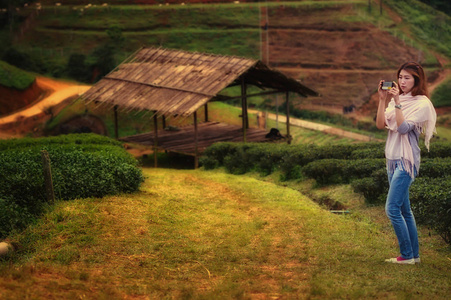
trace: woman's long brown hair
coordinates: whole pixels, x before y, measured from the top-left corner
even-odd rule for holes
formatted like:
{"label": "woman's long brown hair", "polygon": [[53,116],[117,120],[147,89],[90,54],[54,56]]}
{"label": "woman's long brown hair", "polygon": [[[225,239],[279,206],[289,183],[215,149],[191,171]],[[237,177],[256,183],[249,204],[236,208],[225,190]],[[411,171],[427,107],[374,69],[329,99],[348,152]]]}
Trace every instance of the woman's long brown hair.
{"label": "woman's long brown hair", "polygon": [[427,85],[426,77],[423,69],[421,65],[415,62],[406,62],[399,68],[397,73],[397,77],[399,80],[399,75],[401,71],[401,70],[405,70],[413,76],[415,81],[414,86],[411,91],[412,96],[420,95],[424,95],[428,97],[429,97],[429,93]]}

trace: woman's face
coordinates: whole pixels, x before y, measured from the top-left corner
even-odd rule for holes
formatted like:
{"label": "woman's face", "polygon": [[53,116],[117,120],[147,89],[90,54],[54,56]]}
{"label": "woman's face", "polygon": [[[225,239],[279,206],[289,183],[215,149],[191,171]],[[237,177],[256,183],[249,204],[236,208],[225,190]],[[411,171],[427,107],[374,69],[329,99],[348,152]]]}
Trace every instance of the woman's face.
{"label": "woman's face", "polygon": [[400,72],[398,80],[398,83],[404,94],[406,94],[410,92],[414,86],[415,82],[414,76],[410,74],[410,73],[403,69]]}

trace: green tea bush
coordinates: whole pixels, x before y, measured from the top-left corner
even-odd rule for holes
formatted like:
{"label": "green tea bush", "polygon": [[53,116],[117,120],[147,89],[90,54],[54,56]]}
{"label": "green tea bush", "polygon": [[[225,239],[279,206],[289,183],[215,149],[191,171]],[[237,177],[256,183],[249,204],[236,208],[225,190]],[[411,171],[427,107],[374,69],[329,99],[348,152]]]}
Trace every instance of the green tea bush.
{"label": "green tea bush", "polygon": [[351,183],[354,192],[361,194],[364,196],[366,203],[374,205],[384,203],[387,195],[389,186],[387,172],[385,168],[374,170],[371,176],[357,179],[354,179]]}
{"label": "green tea bush", "polygon": [[419,224],[424,224],[437,232],[447,243],[451,244],[451,176],[433,179],[428,178],[417,178],[412,186],[410,190],[411,196],[410,196],[412,208],[414,212],[416,220]]}
{"label": "green tea bush", "polygon": [[385,167],[385,159],[360,159],[356,160],[334,159],[322,159],[320,160],[316,160],[308,164],[302,168],[302,171],[307,177],[315,179],[320,184],[335,184],[348,183],[355,179],[369,177],[375,171]]}
{"label": "green tea bush", "polygon": [[46,205],[46,195],[44,183],[41,151],[46,149],[50,158],[55,197],[62,200],[69,200],[77,198],[100,197],[121,193],[127,193],[137,191],[144,179],[141,171],[137,166],[137,161],[116,141],[97,135],[91,134],[87,135],[72,135],[50,138],[14,140],[0,142],[0,149],[7,149],[0,152],[0,209],[15,217],[8,221],[0,219],[0,228],[10,228],[21,227],[23,216],[36,216],[40,214]]}
{"label": "green tea bush", "polygon": [[282,159],[286,153],[283,149],[285,145],[279,144],[270,144],[260,143],[255,145],[251,148],[248,151],[249,158],[251,163],[254,167],[254,170],[258,172],[264,176],[268,175],[272,173],[280,167],[280,163]]}
{"label": "green tea bush", "polygon": [[284,180],[298,179],[302,177],[302,173],[301,170],[303,166],[315,160],[316,158],[319,147],[314,145],[308,145],[304,146],[300,146],[286,147],[285,152],[281,157],[280,167],[281,173],[281,179]]}
{"label": "green tea bush", "polygon": [[36,146],[64,145],[69,145],[73,144],[78,145],[110,145],[121,146],[122,143],[113,139],[103,136],[91,133],[87,134],[73,134],[56,136],[52,137],[38,138],[28,138],[12,139],[0,140],[0,151],[11,149],[18,149]]}
{"label": "green tea bush", "polygon": [[[35,215],[29,212],[28,208],[19,205],[12,200],[0,199],[0,238],[6,237],[10,232],[16,229],[20,229],[25,227],[29,223],[35,219]],[[43,207],[43,205],[40,206]]]}
{"label": "green tea bush", "polygon": [[437,158],[435,157],[443,158],[450,157],[451,155],[451,143],[449,142],[434,142],[430,144],[430,151],[428,151],[424,145],[424,143],[420,142],[421,154],[423,158]]}
{"label": "green tea bush", "polygon": [[446,157],[448,158],[441,158],[425,159],[421,162],[420,169],[418,176],[419,177],[426,177],[433,178],[444,177],[450,174],[451,174],[451,157]]}
{"label": "green tea bush", "polygon": [[[268,175],[276,170],[281,170],[281,180],[299,179],[302,175],[301,168],[311,162],[322,159],[350,159],[357,155],[364,156],[365,154],[353,154],[359,151],[365,151],[369,157],[374,157],[374,153],[384,148],[382,143],[363,143],[339,145],[318,146],[310,144],[308,145],[292,145],[273,143],[217,143],[207,148],[200,160],[200,162],[206,169],[210,169],[223,166],[229,171],[236,174],[242,174],[252,170],[257,171],[264,175]],[[376,158],[380,156],[379,153]]]}
{"label": "green tea bush", "polygon": [[336,159],[320,159],[312,162],[303,167],[302,171],[307,177],[315,179],[317,183],[322,185],[329,184],[336,184],[340,183],[344,180],[343,175],[341,171],[346,166],[347,162],[346,160]]}
{"label": "green tea bush", "polygon": [[247,150],[252,146],[244,144],[237,147],[236,150],[231,153],[226,155],[223,162],[225,167],[227,171],[233,174],[243,174],[252,170],[253,166],[252,164]]}
{"label": "green tea bush", "polygon": [[367,148],[354,150],[351,154],[350,158],[353,159],[377,158],[385,158],[385,149],[384,144],[381,144],[376,147],[369,147]]}
{"label": "green tea bush", "polygon": [[239,145],[239,143],[222,142],[220,143],[216,143],[209,147],[204,151],[203,156],[200,162],[204,162],[207,157],[210,161],[216,161],[215,165],[219,166],[223,166],[224,164],[224,160],[227,155],[233,155],[234,152],[236,152]]}

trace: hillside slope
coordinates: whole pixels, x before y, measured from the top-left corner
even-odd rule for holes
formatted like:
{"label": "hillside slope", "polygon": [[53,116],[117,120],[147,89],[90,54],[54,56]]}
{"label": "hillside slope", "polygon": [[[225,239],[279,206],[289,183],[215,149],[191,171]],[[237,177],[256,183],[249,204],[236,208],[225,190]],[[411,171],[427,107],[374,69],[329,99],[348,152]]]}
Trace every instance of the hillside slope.
{"label": "hillside slope", "polygon": [[[402,62],[412,60],[419,61],[425,66],[431,85],[449,76],[448,58],[432,51],[414,37],[400,15],[385,5],[381,16],[375,9],[369,14],[367,10],[367,1],[328,1],[276,2],[233,4],[192,4],[188,5],[148,6],[143,5],[96,7],[43,6],[38,15],[33,17],[33,26],[25,27],[15,38],[12,46],[37,59],[46,63],[49,72],[61,75],[72,53],[86,56],[86,69],[93,60],[101,60],[100,47],[112,40],[106,32],[112,25],[120,28],[122,36],[116,44],[118,48],[116,57],[117,63],[142,46],[154,46],[259,58],[270,66],[300,80],[308,86],[320,92],[320,97],[294,100],[298,108],[325,110],[342,113],[344,107],[355,106],[362,115],[371,117],[374,112],[371,100],[380,79],[394,80],[395,71]],[[270,101],[275,102],[274,98],[267,97]]]}
{"label": "hillside slope", "polygon": [[388,33],[384,27],[395,27],[400,17],[392,12],[384,17],[385,26],[379,28],[369,22],[365,22],[364,11],[352,4],[325,7],[314,7],[302,10],[285,7],[269,11],[269,58],[264,58],[273,66],[296,78],[300,78],[308,86],[316,90],[322,95],[318,98],[310,98],[303,100],[300,107],[312,109],[329,110],[339,113],[343,112],[343,107],[353,105],[360,109],[371,100],[371,96],[376,92],[378,83],[381,79],[390,80],[395,80],[397,67],[406,61],[420,61],[425,67],[431,84],[444,72],[443,65],[438,58],[446,61],[441,54],[436,56],[428,50],[424,53],[420,45],[412,46],[408,43]]}

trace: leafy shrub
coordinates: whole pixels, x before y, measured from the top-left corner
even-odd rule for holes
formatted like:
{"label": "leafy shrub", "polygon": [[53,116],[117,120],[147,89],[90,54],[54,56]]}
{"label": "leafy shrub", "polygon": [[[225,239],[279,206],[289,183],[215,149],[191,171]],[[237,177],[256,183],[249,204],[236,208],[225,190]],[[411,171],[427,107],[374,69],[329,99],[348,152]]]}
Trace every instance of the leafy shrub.
{"label": "leafy shrub", "polygon": [[[224,166],[231,172],[237,174],[242,174],[251,170],[255,170],[264,175],[268,175],[276,170],[281,170],[281,180],[299,179],[302,175],[301,168],[312,161],[323,159],[348,159],[353,158],[355,153],[369,149],[367,153],[371,158],[371,149],[383,149],[383,143],[364,143],[341,145],[316,146],[311,144],[307,145],[296,145],[261,143],[217,143],[207,148],[200,161],[206,169]],[[364,156],[361,153],[356,155]]]}
{"label": "leafy shrub", "polygon": [[251,170],[253,166],[250,161],[248,152],[247,151],[250,147],[245,144],[238,147],[235,151],[230,154],[226,155],[224,159],[224,165],[227,171],[233,174],[243,174]]}
{"label": "leafy shrub", "polygon": [[36,77],[28,73],[4,62],[0,61],[0,85],[13,88],[20,90],[24,90],[30,86],[33,82]]}
{"label": "leafy shrub", "polygon": [[302,170],[305,175],[316,180],[320,184],[331,184],[348,183],[355,179],[369,177],[374,171],[382,169],[385,167],[385,159],[361,159],[355,160],[333,159],[323,159],[321,160],[316,160],[306,165]]}
{"label": "leafy shrub", "polygon": [[143,181],[142,171],[137,166],[137,161],[115,141],[107,138],[91,134],[89,135],[80,135],[64,136],[53,138],[10,140],[10,144],[6,141],[0,142],[0,148],[7,149],[0,152],[0,196],[1,201],[0,208],[20,220],[16,221],[12,218],[9,222],[0,218],[0,228],[7,228],[20,227],[23,216],[34,215],[39,215],[45,206],[47,197],[44,184],[41,151],[46,150],[50,156],[53,183],[56,198],[66,200],[78,198],[101,197],[112,194],[133,192],[137,190]]}
{"label": "leafy shrub", "polygon": [[382,144],[375,147],[369,147],[367,148],[354,150],[351,154],[351,159],[355,159],[376,158],[385,158],[385,148],[383,144]]}
{"label": "leafy shrub", "polygon": [[451,80],[449,79],[437,87],[432,95],[431,99],[434,104],[435,107],[451,106],[451,101],[449,95],[451,91]]}
{"label": "leafy shrub", "polygon": [[18,50],[12,47],[9,47],[5,52],[2,58],[3,60],[12,65],[24,70],[33,71],[44,71],[38,67],[30,56],[25,53]]}
{"label": "leafy shrub", "polygon": [[302,174],[301,170],[303,166],[315,160],[319,147],[314,145],[307,145],[300,147],[302,146],[289,147],[285,148],[285,153],[281,156],[280,169],[282,173],[281,178],[283,180],[297,179],[302,177]]}
{"label": "leafy shrub", "polygon": [[221,143],[216,143],[206,149],[203,154],[203,158],[204,160],[207,156],[210,160],[214,160],[217,161],[217,166],[223,166],[224,164],[224,158],[228,155],[232,155],[236,150],[239,145],[239,143],[233,143],[223,142]]}
{"label": "leafy shrub", "polygon": [[216,168],[219,167],[219,163],[217,160],[210,156],[201,156],[199,160],[199,164],[206,170],[211,170]]}
{"label": "leafy shrub", "polygon": [[418,176],[419,177],[427,177],[431,178],[444,177],[450,174],[451,174],[451,157],[447,157],[447,158],[424,159],[420,166],[420,170]]}
{"label": "leafy shrub", "polygon": [[451,243],[451,176],[440,178],[438,178],[431,181],[430,178],[417,178],[412,186],[410,190],[411,194],[411,204],[415,215],[416,221],[420,224],[424,224],[437,231],[440,236],[448,243]]}
{"label": "leafy shrub", "polygon": [[334,159],[322,159],[311,162],[302,168],[302,172],[308,177],[315,179],[317,183],[324,185],[325,184],[335,184],[343,182],[344,178],[343,178],[341,170],[346,166],[347,162],[346,160]]}
{"label": "leafy shrub", "polygon": [[422,157],[427,158],[437,158],[435,157],[443,158],[450,157],[451,155],[451,143],[449,142],[434,142],[430,144],[430,151],[427,151],[427,150],[423,143],[420,142],[420,145]]}
{"label": "leafy shrub", "polygon": [[279,168],[280,163],[285,153],[281,148],[282,144],[267,144],[261,143],[256,145],[248,150],[249,159],[255,170],[264,176],[268,175],[272,173]]}
{"label": "leafy shrub", "polygon": [[110,145],[121,146],[123,143],[107,137],[91,133],[89,134],[76,134],[62,135],[54,137],[37,138],[28,138],[14,139],[0,140],[0,151],[4,150],[13,149],[21,149],[29,147],[41,146],[60,145],[68,144],[85,145]]}
{"label": "leafy shrub", "polygon": [[373,171],[370,177],[366,177],[358,179],[354,179],[351,183],[354,192],[361,194],[364,196],[366,202],[370,204],[379,204],[384,203],[387,195],[389,186],[388,181],[387,173],[385,168]]}
{"label": "leafy shrub", "polygon": [[27,207],[23,207],[11,200],[0,199],[0,238],[8,235],[12,230],[22,229],[36,217],[28,211]]}

